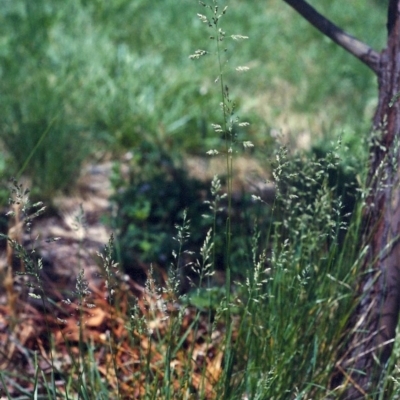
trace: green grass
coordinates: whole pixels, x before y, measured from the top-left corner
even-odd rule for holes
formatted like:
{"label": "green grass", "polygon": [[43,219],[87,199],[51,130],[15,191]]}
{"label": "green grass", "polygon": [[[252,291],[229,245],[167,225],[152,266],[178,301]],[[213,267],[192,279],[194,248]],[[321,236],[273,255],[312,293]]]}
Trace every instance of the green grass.
{"label": "green grass", "polygon": [[[211,230],[201,248],[192,253],[186,253],[190,242],[191,226],[187,215],[176,229],[175,260],[166,281],[158,281],[151,267],[143,293],[137,298],[113,259],[113,238],[101,254],[105,287],[92,294],[81,270],[77,278],[76,291],[55,305],[40,278],[41,264],[35,256],[35,249],[25,249],[10,240],[12,247],[24,259],[31,296],[43,302],[44,315],[32,311],[20,321],[18,312],[15,321],[25,329],[13,331],[16,339],[6,339],[2,330],[3,352],[16,340],[24,340],[21,332],[29,332],[32,324],[36,326],[41,352],[35,350],[36,336],[31,334],[28,341],[16,348],[32,368],[21,376],[17,356],[0,375],[0,393],[8,398],[29,398],[30,394],[42,399],[69,398],[96,399],[104,398],[185,399],[191,396],[201,399],[303,399],[339,399],[340,390],[331,391],[329,381],[346,331],[348,319],[356,304],[354,296],[359,270],[365,250],[359,246],[362,203],[358,203],[344,237],[338,233],[344,226],[338,214],[338,200],[328,184],[329,172],[339,162],[335,153],[322,160],[306,162],[301,155],[293,161],[283,150],[276,154],[275,177],[280,193],[273,208],[276,222],[254,228],[251,251],[252,267],[242,276],[233,274],[229,297],[226,288],[213,283],[214,264],[213,249],[217,242]],[[375,399],[396,399],[399,393],[398,372],[396,367],[397,346],[379,392],[371,395]],[[200,277],[188,295],[179,294],[179,275],[183,259],[188,257]],[[35,207],[30,207],[22,187],[14,185],[14,199],[27,216]],[[219,213],[219,185],[214,181],[210,226]],[[97,312],[106,314],[105,322],[91,324],[92,318],[96,319]],[[41,330],[40,318],[44,318],[51,323]],[[10,321],[6,317],[2,323],[10,329]],[[304,163],[302,173],[298,173],[300,163]]]}
{"label": "green grass", "polygon": [[[223,16],[223,29],[228,35],[241,34],[251,38],[238,44],[224,39],[219,55],[214,50],[196,62],[188,58],[196,50],[212,47],[207,28],[195,14],[202,11],[195,2],[166,0],[155,5],[145,1],[67,0],[58,8],[49,0],[5,2],[0,12],[0,102],[4,111],[0,118],[1,138],[8,157],[5,169],[28,174],[46,198],[71,187],[83,162],[111,152],[113,156],[130,149],[140,165],[131,165],[134,176],[132,195],[122,177],[117,177],[128,215],[136,217],[136,226],[127,226],[131,247],[143,248],[149,256],[160,252],[145,234],[149,214],[165,210],[168,196],[158,196],[155,208],[147,192],[139,196],[140,189],[154,172],[155,192],[165,183],[174,183],[174,165],[168,161],[178,153],[185,156],[217,149],[226,156],[225,189],[217,178],[213,179],[209,204],[195,212],[208,214],[208,223],[200,222],[173,204],[167,207],[184,220],[168,236],[173,259],[167,275],[150,268],[142,295],[132,295],[135,288],[113,260],[114,244],[112,237],[101,257],[104,287],[92,294],[81,269],[71,299],[54,304],[41,280],[42,265],[33,248],[26,248],[2,234],[24,263],[30,298],[41,299],[41,318],[34,311],[22,321],[14,308],[2,322],[3,354],[21,355],[31,371],[22,375],[17,356],[0,375],[0,394],[6,398],[81,399],[132,398],[157,399],[276,399],[339,398],[340,390],[331,391],[329,382],[355,302],[356,282],[364,251],[359,242],[363,200],[358,200],[348,226],[341,216],[340,202],[330,180],[340,178],[338,154],[356,154],[359,163],[366,151],[359,136],[366,135],[377,89],[371,73],[342,50],[328,42],[281,1],[259,2],[229,1],[228,17]],[[231,186],[236,150],[235,137],[255,143],[256,150],[275,157],[273,175],[279,193],[274,204],[266,204],[256,195],[252,200],[267,210],[268,219],[254,224],[252,234],[234,229],[236,210]],[[379,49],[384,37],[384,10],[375,2],[311,2],[338,24]],[[336,139],[342,133],[344,146],[326,150],[323,157],[310,158],[301,152],[290,158],[285,148],[275,149],[269,131],[281,128],[291,146],[297,147],[297,135],[307,133],[314,139]],[[400,391],[396,366],[397,347],[381,388],[374,398],[397,398]],[[198,275],[189,294],[180,294],[180,276],[189,268]],[[225,279],[222,285],[213,277],[217,269],[217,245],[224,254]],[[236,100],[239,114],[252,122],[248,130],[236,123],[230,97]],[[14,327],[32,327],[39,331],[15,349],[12,344],[25,338]],[[194,224],[197,237],[207,223],[203,244],[193,250],[190,241]],[[30,222],[26,196],[18,196],[18,184],[13,187],[26,222]],[[97,310],[106,314],[105,320],[89,330],[89,323]],[[231,255],[251,242],[245,253],[250,267]],[[213,85],[216,77],[229,83],[230,98],[224,86]],[[239,65],[249,65],[250,72],[239,74],[234,69]],[[229,61],[220,69],[218,57],[226,54]],[[173,178],[161,176],[163,166]],[[228,112],[221,117],[220,101]],[[362,168],[358,168],[359,182],[363,182]],[[223,190],[227,191],[226,204],[221,200]],[[46,323],[40,331],[39,317]]]}
{"label": "green grass", "polygon": [[[7,166],[18,172],[45,131],[49,130],[24,172],[32,177],[36,188],[47,197],[71,184],[85,156],[104,154],[104,144],[116,153],[137,146],[144,138],[168,150],[203,154],[217,143],[209,122],[217,120],[218,106],[211,71],[215,71],[216,59],[213,55],[203,60],[200,66],[187,57],[197,49],[208,47],[209,41],[200,28],[201,23],[195,15],[199,8],[194,0],[166,0],[154,6],[145,1],[68,0],[56,7],[52,1],[4,0],[0,13],[0,103],[2,111],[0,118],[0,136],[9,156]],[[315,138],[335,138],[340,133],[356,152],[360,151],[357,138],[368,130],[371,115],[376,99],[376,82],[367,68],[320,35],[282,1],[274,0],[267,3],[231,0],[229,4],[229,18],[224,25],[227,35],[245,33],[251,39],[239,46],[227,44],[228,63],[224,73],[231,80],[232,96],[238,103],[240,113],[246,113],[251,123],[250,140],[260,145],[271,143],[270,129],[282,130],[292,144],[297,145],[298,137],[305,134]],[[365,2],[314,2],[316,7],[345,29],[366,41],[379,50],[385,39],[385,10],[374,1],[370,0],[367,8]],[[239,76],[232,72],[245,59],[250,71]]]}
{"label": "green grass", "polygon": [[[10,398],[37,392],[43,399],[64,398],[98,399],[106,398],[185,399],[191,393],[201,399],[242,399],[245,394],[250,399],[326,398],[329,392],[332,399],[337,398],[329,389],[329,379],[349,316],[354,307],[354,288],[362,253],[357,245],[361,211],[357,209],[344,241],[340,245],[336,228],[341,225],[336,212],[336,202],[328,186],[323,185],[311,202],[306,192],[298,192],[297,205],[293,205],[291,195],[281,198],[275,208],[281,217],[271,226],[262,228],[270,231],[266,241],[261,241],[259,229],[254,230],[252,251],[253,267],[238,282],[232,274],[232,290],[227,301],[227,291],[222,289],[221,296],[213,297],[214,289],[203,285],[213,280],[213,234],[208,235],[201,249],[190,255],[199,274],[199,286],[195,286],[189,296],[179,294],[180,259],[184,256],[190,239],[190,223],[186,218],[176,230],[177,247],[174,265],[166,282],[159,282],[150,269],[144,293],[137,298],[132,295],[130,286],[112,259],[113,239],[107,245],[101,257],[106,285],[100,292],[91,293],[81,271],[77,279],[75,292],[67,296],[73,301],[59,301],[54,309],[40,278],[41,263],[34,257],[35,249],[24,249],[11,241],[13,248],[25,260],[26,274],[32,296],[43,302],[44,318],[51,323],[39,335],[42,345],[40,353],[35,351],[36,336],[32,334],[23,351],[24,359],[34,366],[34,373],[18,376],[18,363],[10,365],[0,376],[2,393]],[[297,166],[280,157],[279,169],[285,177]],[[37,324],[39,316],[33,314],[18,322],[28,331],[31,324]],[[99,325],[89,325],[96,314],[96,310],[107,313],[106,321]],[[309,178],[316,178],[324,168],[316,164],[307,170]],[[20,205],[29,213],[30,207],[25,197]],[[203,299],[200,308],[193,307],[197,297]],[[307,217],[301,210],[308,205]]]}

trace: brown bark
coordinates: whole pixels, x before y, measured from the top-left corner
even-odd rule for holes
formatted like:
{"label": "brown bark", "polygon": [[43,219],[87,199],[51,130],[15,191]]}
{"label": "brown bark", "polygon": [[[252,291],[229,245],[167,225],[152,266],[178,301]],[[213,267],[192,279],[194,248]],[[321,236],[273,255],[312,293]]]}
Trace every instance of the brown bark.
{"label": "brown bark", "polygon": [[396,0],[389,3],[388,34],[387,47],[381,53],[378,72],[379,99],[373,122],[373,136],[369,174],[367,184],[370,191],[364,216],[364,243],[369,246],[363,269],[364,274],[360,278],[361,301],[352,320],[353,329],[349,338],[347,354],[336,364],[349,386],[342,398],[348,400],[362,399],[378,390],[379,377],[391,353],[398,320],[400,304],[400,173],[400,104],[399,98],[400,88],[400,21],[399,14],[400,0]]}
{"label": "brown bark", "polygon": [[284,0],[318,29],[370,67],[377,74],[379,90],[379,99],[373,122],[370,165],[367,186],[370,189],[364,214],[363,239],[368,249],[359,279],[360,302],[350,322],[351,329],[347,337],[346,350],[336,364],[337,374],[334,375],[333,384],[336,389],[342,385],[343,390],[341,398],[347,400],[366,399],[378,391],[380,376],[391,353],[395,336],[400,306],[400,0],[389,0],[387,25],[388,33],[387,47],[379,54],[356,39],[352,38],[319,14],[303,0]]}

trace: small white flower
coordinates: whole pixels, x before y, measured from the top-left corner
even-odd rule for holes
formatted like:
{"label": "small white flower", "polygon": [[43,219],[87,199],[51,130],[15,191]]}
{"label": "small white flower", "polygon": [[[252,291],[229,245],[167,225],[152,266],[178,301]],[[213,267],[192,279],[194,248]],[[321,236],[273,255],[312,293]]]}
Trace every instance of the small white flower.
{"label": "small white flower", "polygon": [[202,22],[204,23],[208,23],[208,20],[206,16],[198,13],[197,15]]}
{"label": "small white flower", "polygon": [[220,133],[224,132],[223,131],[221,125],[217,124],[211,124],[215,131],[215,132]]}
{"label": "small white flower", "polygon": [[244,40],[249,38],[248,36],[238,35],[231,35],[231,38],[234,40]]}
{"label": "small white flower", "polygon": [[212,150],[210,150],[205,153],[208,155],[216,155],[220,153],[216,150],[214,149]]}
{"label": "small white flower", "polygon": [[244,141],[243,144],[244,148],[249,148],[254,147],[254,144],[250,141]]}
{"label": "small white flower", "polygon": [[249,70],[250,68],[246,66],[238,66],[236,69],[236,71],[241,72],[245,72]]}
{"label": "small white flower", "polygon": [[207,51],[203,50],[196,50],[195,53],[189,56],[189,59],[198,59],[202,56],[206,55],[207,53]]}

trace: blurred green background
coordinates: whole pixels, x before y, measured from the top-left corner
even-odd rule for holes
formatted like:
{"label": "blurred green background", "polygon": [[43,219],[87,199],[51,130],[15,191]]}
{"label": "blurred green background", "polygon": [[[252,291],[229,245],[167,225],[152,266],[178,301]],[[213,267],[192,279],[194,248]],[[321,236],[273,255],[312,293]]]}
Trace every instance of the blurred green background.
{"label": "blurred green background", "polygon": [[[0,162],[0,170],[3,177],[14,175],[27,163],[23,173],[31,178],[33,187],[40,192],[42,198],[50,198],[57,192],[71,187],[85,160],[100,160],[106,154],[115,157],[145,142],[170,154],[203,154],[220,143],[210,124],[220,122],[218,85],[213,83],[218,74],[216,59],[212,54],[194,62],[187,57],[198,49],[209,49],[213,43],[208,39],[209,34],[196,15],[203,8],[194,0],[166,0],[155,2],[144,0],[0,0],[0,139],[3,150]],[[226,39],[225,79],[238,106],[241,118],[252,123],[246,135],[265,156],[271,143],[271,132],[281,131],[287,142],[295,147],[333,139],[341,135],[352,156],[365,152],[359,140],[367,135],[376,99],[376,82],[374,76],[365,66],[321,35],[281,0],[255,1],[231,0],[220,2],[220,6],[229,5],[228,12],[220,23],[227,35],[238,34],[249,36],[249,40],[238,42]],[[380,50],[385,41],[385,7],[377,1],[356,0],[348,1],[315,0],[309,2],[344,29]],[[239,74],[234,70],[239,64],[251,67],[250,72]]]}

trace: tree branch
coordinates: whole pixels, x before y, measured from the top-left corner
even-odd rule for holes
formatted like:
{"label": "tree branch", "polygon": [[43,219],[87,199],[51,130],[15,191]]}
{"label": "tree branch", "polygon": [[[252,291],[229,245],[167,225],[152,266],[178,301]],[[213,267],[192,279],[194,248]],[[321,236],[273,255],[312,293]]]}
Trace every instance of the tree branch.
{"label": "tree branch", "polygon": [[378,74],[380,57],[379,53],[374,50],[364,43],[345,32],[318,12],[304,0],[283,0],[293,8],[310,23],[321,32],[361,61],[365,64],[377,74]]}
{"label": "tree branch", "polygon": [[388,35],[389,37],[395,25],[396,21],[398,17],[398,4],[397,0],[390,0],[388,7],[387,26]]}

